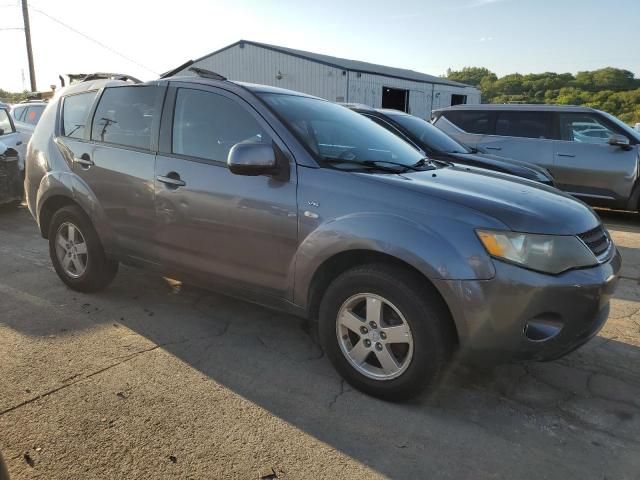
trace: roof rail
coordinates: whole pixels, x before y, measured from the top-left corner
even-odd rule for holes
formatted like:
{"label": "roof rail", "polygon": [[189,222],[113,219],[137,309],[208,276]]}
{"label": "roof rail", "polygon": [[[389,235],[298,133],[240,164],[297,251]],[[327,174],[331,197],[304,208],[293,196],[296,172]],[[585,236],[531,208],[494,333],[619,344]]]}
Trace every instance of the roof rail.
{"label": "roof rail", "polygon": [[192,65],[195,62],[192,60],[188,60],[188,61],[179,66],[164,73],[160,75],[160,79],[171,77],[175,75],[181,71]]}
{"label": "roof rail", "polygon": [[130,75],[124,74],[114,73],[100,72],[90,74],[85,77],[80,81],[84,81],[82,82],[101,79],[109,79],[126,81],[130,81],[137,84],[142,82],[138,79]]}
{"label": "roof rail", "polygon": [[197,67],[192,67],[188,70],[192,71],[201,77],[224,81],[228,79],[227,78],[215,72],[205,69]]}

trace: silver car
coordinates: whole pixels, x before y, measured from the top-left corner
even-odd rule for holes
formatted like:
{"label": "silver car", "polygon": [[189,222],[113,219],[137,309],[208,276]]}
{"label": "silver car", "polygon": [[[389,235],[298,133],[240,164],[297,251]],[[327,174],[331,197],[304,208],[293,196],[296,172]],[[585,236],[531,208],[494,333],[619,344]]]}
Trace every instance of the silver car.
{"label": "silver car", "polygon": [[63,89],[46,109],[28,147],[26,189],[29,208],[48,242],[52,263],[60,279],[71,288],[88,293],[106,287],[117,273],[119,263],[141,266],[169,276],[317,321],[322,347],[339,372],[355,387],[388,400],[405,398],[438,381],[454,358],[492,361],[551,359],[568,353],[593,337],[608,318],[609,303],[621,265],[620,255],[597,216],[587,206],[554,188],[518,177],[426,159],[411,145],[358,113],[321,99],[277,88],[231,82],[213,73],[196,68],[197,75],[171,77],[145,83],[110,80],[88,80]]}
{"label": "silver car", "polygon": [[631,210],[640,210],[640,133],[608,113],[585,107],[542,105],[461,105],[434,111],[434,124],[460,141],[482,150],[539,165],[552,172],[557,187],[594,206]]}
{"label": "silver car", "polygon": [[26,147],[47,104],[46,102],[38,100],[30,100],[25,102],[14,105],[11,111],[17,133],[19,133],[22,144],[22,150],[18,149],[23,159],[26,151]]}

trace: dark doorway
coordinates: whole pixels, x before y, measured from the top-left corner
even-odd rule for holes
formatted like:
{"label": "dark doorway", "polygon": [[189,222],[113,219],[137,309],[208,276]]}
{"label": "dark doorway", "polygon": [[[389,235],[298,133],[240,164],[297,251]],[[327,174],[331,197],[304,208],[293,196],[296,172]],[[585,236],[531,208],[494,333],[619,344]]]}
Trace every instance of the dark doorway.
{"label": "dark doorway", "polygon": [[382,98],[382,108],[389,109],[393,109],[408,112],[408,106],[409,94],[408,90],[400,89],[396,89],[388,87],[383,87]]}
{"label": "dark doorway", "polygon": [[455,105],[466,104],[467,102],[467,97],[466,95],[452,94],[451,99],[451,106]]}

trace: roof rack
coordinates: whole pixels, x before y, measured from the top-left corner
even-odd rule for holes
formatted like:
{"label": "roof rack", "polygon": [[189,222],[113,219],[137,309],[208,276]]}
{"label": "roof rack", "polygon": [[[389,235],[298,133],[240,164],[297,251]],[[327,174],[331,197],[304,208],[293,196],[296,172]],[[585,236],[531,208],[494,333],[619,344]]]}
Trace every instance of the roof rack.
{"label": "roof rack", "polygon": [[99,72],[90,74],[83,78],[81,81],[85,82],[88,81],[102,79],[110,79],[115,80],[130,81],[137,84],[142,82],[138,79],[130,75],[124,74],[114,73]]}
{"label": "roof rack", "polygon": [[175,75],[181,71],[192,65],[195,62],[192,60],[188,60],[188,61],[179,66],[164,73],[160,75],[160,79],[171,77]]}
{"label": "roof rack", "polygon": [[224,81],[228,79],[227,78],[215,72],[205,69],[197,67],[192,67],[188,70],[192,71],[201,77]]}

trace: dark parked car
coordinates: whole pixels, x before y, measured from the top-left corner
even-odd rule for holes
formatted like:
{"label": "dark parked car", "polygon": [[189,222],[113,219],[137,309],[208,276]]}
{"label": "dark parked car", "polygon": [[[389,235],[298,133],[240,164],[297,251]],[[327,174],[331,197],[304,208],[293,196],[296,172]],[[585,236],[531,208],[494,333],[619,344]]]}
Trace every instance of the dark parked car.
{"label": "dark parked car", "polygon": [[106,287],[115,276],[120,262],[145,267],[179,279],[316,320],[323,349],[339,372],[356,388],[387,399],[405,398],[438,381],[454,356],[493,361],[559,358],[593,337],[604,324],[622,261],[598,216],[582,203],[546,185],[478,169],[473,171],[430,161],[408,143],[363,116],[325,100],[282,89],[231,82],[211,72],[196,70],[197,75],[180,75],[140,84],[117,80],[90,80],[67,87],[47,106],[28,146],[26,187],[29,208],[49,246],[52,263],[61,280],[75,290],[90,292]]}
{"label": "dark parked car", "polygon": [[465,146],[430,123],[422,119],[398,110],[384,109],[374,109],[365,105],[355,104],[343,104],[348,108],[362,114],[423,151],[430,158],[452,162],[456,164],[488,169],[517,176],[542,183],[547,185],[554,186],[553,177],[546,169],[512,159],[480,152]]}

